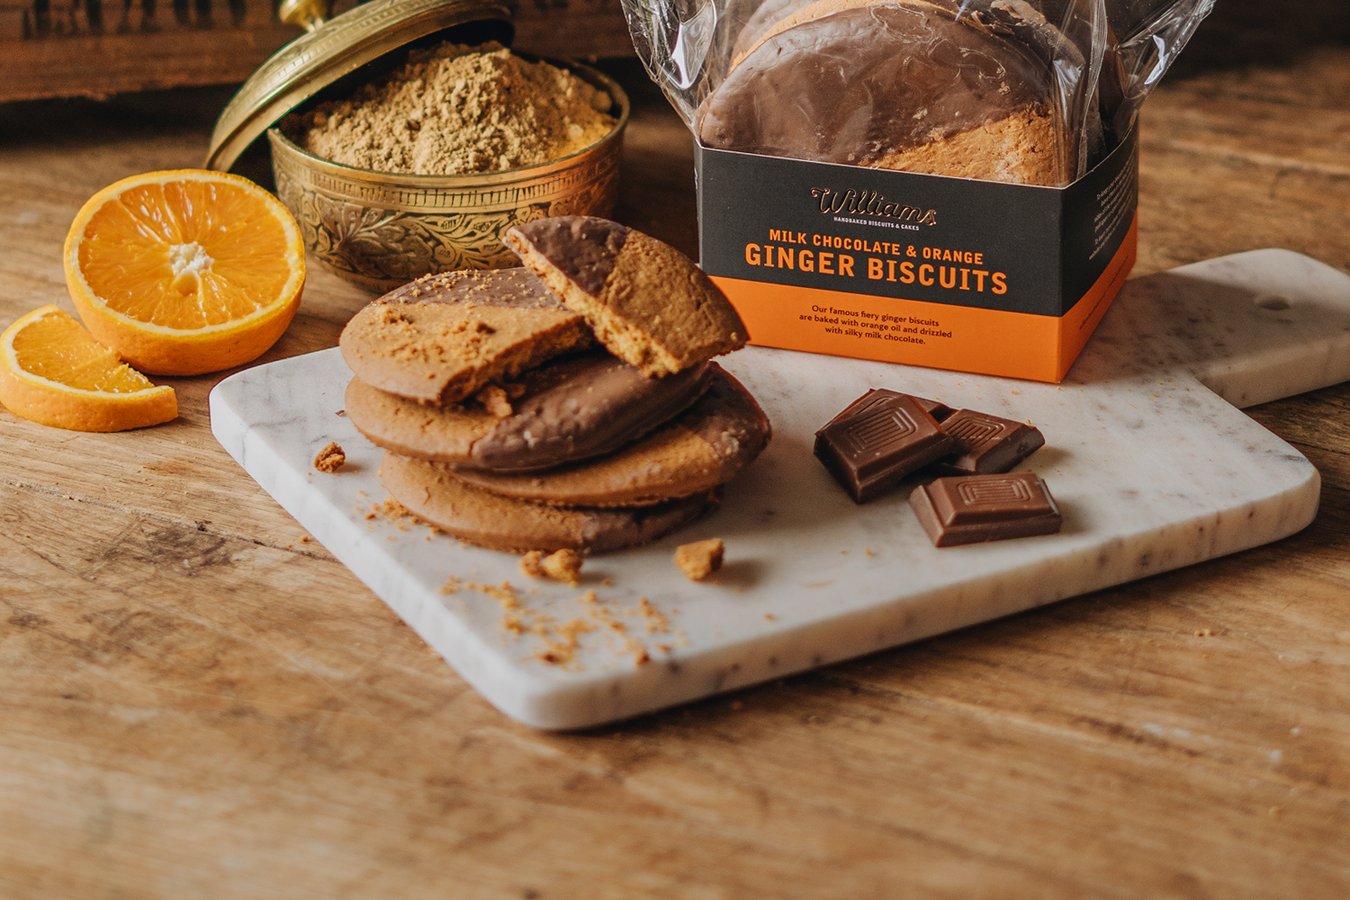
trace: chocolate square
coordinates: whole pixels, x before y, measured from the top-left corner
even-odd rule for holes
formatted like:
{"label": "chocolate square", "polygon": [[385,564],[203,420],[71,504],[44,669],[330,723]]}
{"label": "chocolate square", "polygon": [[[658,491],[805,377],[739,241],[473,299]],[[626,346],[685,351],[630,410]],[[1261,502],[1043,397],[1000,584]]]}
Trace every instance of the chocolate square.
{"label": "chocolate square", "polygon": [[969,409],[961,409],[941,421],[942,429],[955,440],[957,446],[953,454],[938,461],[937,467],[950,474],[983,474],[1007,472],[1045,443],[1041,432],[1033,426]]}
{"label": "chocolate square", "polygon": [[934,545],[941,547],[1056,533],[1062,527],[1062,514],[1043,480],[1035,472],[944,477],[917,488],[910,495],[911,505]]}
{"label": "chocolate square", "polygon": [[918,469],[949,453],[955,444],[920,402],[907,394],[875,388],[852,403],[816,433],[814,453],[858,504],[872,500]]}

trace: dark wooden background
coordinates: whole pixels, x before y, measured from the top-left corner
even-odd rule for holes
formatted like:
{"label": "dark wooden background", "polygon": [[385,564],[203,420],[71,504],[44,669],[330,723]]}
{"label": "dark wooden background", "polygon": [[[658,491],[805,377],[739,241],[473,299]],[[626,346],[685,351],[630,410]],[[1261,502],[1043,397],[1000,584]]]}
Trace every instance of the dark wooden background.
{"label": "dark wooden background", "polygon": [[[282,24],[276,17],[276,0],[0,0],[0,101],[70,96],[104,97],[121,92],[241,82],[286,43],[303,33],[299,28]],[[632,47],[618,0],[504,0],[514,14],[516,49],[578,59],[631,54]],[[356,4],[351,0],[333,0],[334,13],[344,12]]]}

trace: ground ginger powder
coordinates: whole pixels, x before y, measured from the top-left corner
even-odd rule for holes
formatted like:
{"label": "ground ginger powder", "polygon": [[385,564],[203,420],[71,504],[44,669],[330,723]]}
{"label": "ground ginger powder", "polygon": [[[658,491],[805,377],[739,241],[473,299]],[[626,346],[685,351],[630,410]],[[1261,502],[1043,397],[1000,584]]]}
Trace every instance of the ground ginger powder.
{"label": "ground ginger powder", "polygon": [[447,175],[493,172],[541,164],[570,155],[598,141],[614,127],[610,96],[569,72],[545,63],[530,63],[495,43],[475,48],[447,44],[411,54],[407,64],[379,82],[362,87],[349,99],[321,104],[301,119],[298,143],[311,154],[337,163],[385,173]]}

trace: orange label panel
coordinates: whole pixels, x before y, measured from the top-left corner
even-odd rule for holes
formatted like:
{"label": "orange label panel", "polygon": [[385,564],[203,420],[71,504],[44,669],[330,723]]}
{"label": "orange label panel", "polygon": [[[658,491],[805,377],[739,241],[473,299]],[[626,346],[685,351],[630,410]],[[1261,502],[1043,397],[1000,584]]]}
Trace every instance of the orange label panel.
{"label": "orange label panel", "polygon": [[751,342],[758,345],[1057,383],[1063,378],[1107,309],[1135,262],[1137,247],[1137,216],[1111,263],[1093,286],[1062,318],[766,283],[716,276],[712,278],[726,293],[747,325]]}

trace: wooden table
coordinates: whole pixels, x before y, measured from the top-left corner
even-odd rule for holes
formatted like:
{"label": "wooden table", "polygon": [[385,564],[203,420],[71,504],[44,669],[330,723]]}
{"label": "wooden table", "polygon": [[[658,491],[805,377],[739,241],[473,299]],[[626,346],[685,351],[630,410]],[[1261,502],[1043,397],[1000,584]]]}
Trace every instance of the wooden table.
{"label": "wooden table", "polygon": [[[1313,460],[1325,478],[1321,514],[1306,531],[1276,544],[888,652],[588,733],[537,733],[496,713],[239,469],[209,435],[206,397],[218,376],[176,380],[183,415],[168,426],[103,437],[44,428],[0,412],[0,896],[17,900],[159,898],[820,898],[1345,897],[1350,888],[1350,386],[1335,387],[1250,411]],[[1139,274],[1254,247],[1288,247],[1342,268],[1350,266],[1350,50],[1340,0],[1286,4],[1225,0],[1145,108]],[[68,308],[59,256],[68,223],[86,197],[124,174],[198,164],[228,90],[199,89],[90,101],[0,105],[0,326],[48,301]],[[632,61],[612,64],[636,96],[619,218],[693,252],[695,230],[688,134]],[[367,296],[316,270],[295,323],[268,359],[327,347]]]}

